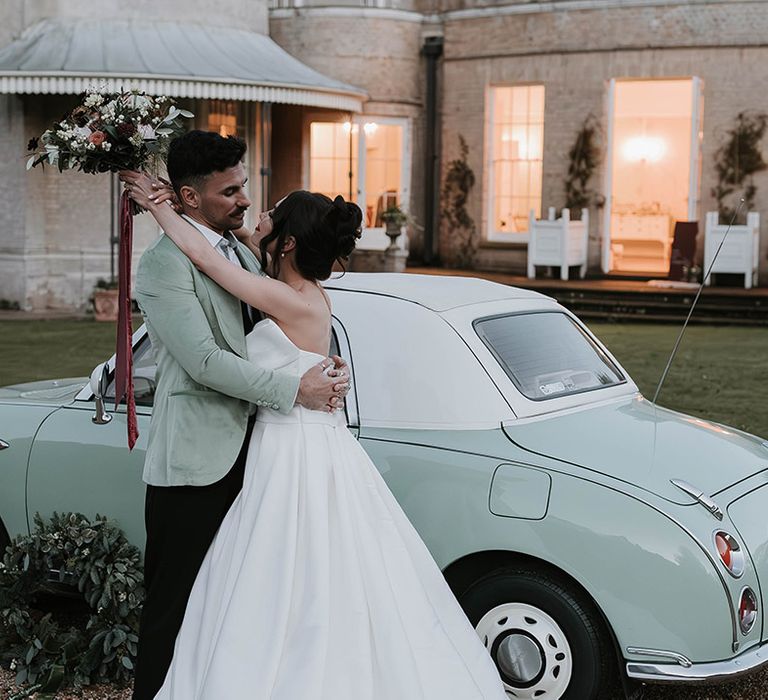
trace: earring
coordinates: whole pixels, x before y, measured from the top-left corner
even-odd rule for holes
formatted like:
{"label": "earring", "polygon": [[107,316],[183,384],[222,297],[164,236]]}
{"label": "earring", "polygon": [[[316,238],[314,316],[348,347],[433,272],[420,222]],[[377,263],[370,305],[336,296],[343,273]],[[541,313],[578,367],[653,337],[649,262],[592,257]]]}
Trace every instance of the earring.
{"label": "earring", "polygon": [[283,253],[285,252],[281,253],[281,258],[284,258],[285,257],[285,253]]}

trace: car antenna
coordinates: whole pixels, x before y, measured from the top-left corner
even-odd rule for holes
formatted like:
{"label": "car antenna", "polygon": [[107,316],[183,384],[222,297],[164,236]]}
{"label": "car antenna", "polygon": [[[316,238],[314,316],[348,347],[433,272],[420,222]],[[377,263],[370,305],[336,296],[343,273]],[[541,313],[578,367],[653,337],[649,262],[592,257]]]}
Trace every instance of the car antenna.
{"label": "car antenna", "polygon": [[709,268],[705,273],[703,277],[697,293],[689,310],[687,317],[679,334],[655,392],[652,404],[656,405],[657,400],[667,376],[672,363],[681,343],[684,334],[704,287],[706,282],[710,276],[717,258],[724,244],[728,234],[736,218],[740,212],[746,200],[742,197],[738,206],[732,216],[727,228],[711,262]]}

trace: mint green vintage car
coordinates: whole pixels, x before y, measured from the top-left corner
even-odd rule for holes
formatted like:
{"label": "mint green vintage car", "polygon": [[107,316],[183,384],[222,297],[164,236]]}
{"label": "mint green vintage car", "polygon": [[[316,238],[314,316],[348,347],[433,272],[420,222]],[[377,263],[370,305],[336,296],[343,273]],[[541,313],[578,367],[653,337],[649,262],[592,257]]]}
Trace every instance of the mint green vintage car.
{"label": "mint green vintage car", "polygon": [[[532,292],[469,278],[378,274],[349,274],[327,283],[334,304],[334,351],[349,359],[354,387],[346,406],[349,429],[359,438],[433,555],[499,669],[510,698],[590,700],[631,690],[639,681],[693,683],[736,676],[768,663],[763,611],[768,581],[768,446],[761,438],[655,406],[643,397],[619,363],[577,318],[550,298]],[[108,514],[140,546],[143,540],[142,466],[154,392],[154,368],[150,342],[142,327],[134,334],[135,378],[141,436],[134,452],[127,451],[124,405],[114,413],[109,400],[113,360],[95,369],[91,380],[65,379],[0,388],[0,529],[2,538],[28,532],[32,515],[64,511]],[[107,408],[103,413],[97,394],[104,394]]]}

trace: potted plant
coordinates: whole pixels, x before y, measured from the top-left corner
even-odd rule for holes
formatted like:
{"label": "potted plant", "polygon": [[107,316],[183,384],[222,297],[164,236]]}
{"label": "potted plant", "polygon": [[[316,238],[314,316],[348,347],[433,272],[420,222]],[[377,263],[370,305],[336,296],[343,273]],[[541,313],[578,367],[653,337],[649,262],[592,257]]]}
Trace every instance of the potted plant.
{"label": "potted plant", "polygon": [[96,282],[91,299],[92,299],[94,311],[94,317],[96,321],[116,321],[118,316],[118,285],[117,281],[113,279],[109,281],[101,278]]}
{"label": "potted plant", "polygon": [[391,205],[382,213],[381,217],[385,224],[386,230],[386,235],[390,238],[391,242],[387,250],[397,250],[396,239],[402,234],[402,227],[408,222],[408,215],[397,205]]}

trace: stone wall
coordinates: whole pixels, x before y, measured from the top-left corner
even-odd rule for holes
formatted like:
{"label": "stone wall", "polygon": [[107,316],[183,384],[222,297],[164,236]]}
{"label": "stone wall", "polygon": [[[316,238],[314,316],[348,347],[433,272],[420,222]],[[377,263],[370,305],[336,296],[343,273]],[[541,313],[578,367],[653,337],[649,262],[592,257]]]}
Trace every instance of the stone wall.
{"label": "stone wall", "polygon": [[[737,114],[744,110],[768,111],[768,93],[764,88],[768,80],[768,3],[744,2],[707,2],[699,3],[659,3],[655,6],[514,14],[489,14],[483,17],[446,20],[443,107],[443,165],[458,154],[457,134],[463,134],[469,146],[469,160],[479,179],[470,199],[470,211],[482,230],[486,231],[485,174],[485,102],[488,85],[536,83],[545,84],[544,182],[542,208],[563,206],[567,153],[584,118],[591,113],[606,127],[608,82],[613,78],[673,78],[697,76],[703,80],[703,139],[699,218],[703,225],[703,212],[717,208],[709,192],[715,183],[714,155]],[[495,245],[482,248],[477,261],[480,267],[524,272],[526,245]],[[768,279],[768,172],[754,178],[758,189],[756,209],[763,212],[760,264],[762,284]],[[599,266],[603,211],[593,210],[590,235],[590,268],[596,270]],[[603,189],[604,169],[600,167],[591,184],[601,193]]]}
{"label": "stone wall", "polygon": [[26,246],[27,216],[34,218],[36,214],[35,210],[30,211],[26,204],[24,157],[25,134],[23,105],[21,99],[15,96],[1,95],[0,100],[0,204],[0,287],[0,301],[12,301],[21,304],[25,294],[25,266],[18,261],[23,260]]}
{"label": "stone wall", "polygon": [[[424,80],[424,62],[420,55],[423,38],[422,17],[414,13],[404,17],[404,13],[383,13],[367,8],[345,8],[341,13],[332,8],[302,8],[272,12],[270,22],[270,34],[277,43],[304,63],[327,75],[365,89],[370,96],[364,107],[364,114],[382,117],[405,117],[410,121],[412,170],[409,208],[415,223],[410,232],[413,250],[419,250],[421,230],[418,224],[423,221],[424,179],[423,161],[424,139],[423,104]],[[295,155],[290,157],[291,162],[296,162]],[[281,128],[275,120],[275,129]]]}
{"label": "stone wall", "polygon": [[[94,176],[70,171],[63,174],[49,167],[25,171],[24,147],[30,137],[41,133],[74,104],[75,97],[1,97],[4,109],[0,116],[0,148],[4,154],[0,166],[0,196],[3,206],[0,210],[0,298],[16,301],[25,309],[86,309],[92,288],[98,278],[108,278],[110,273],[110,235],[114,212],[109,175]],[[134,268],[143,250],[158,236],[158,228],[147,214],[135,218],[134,239]]]}

